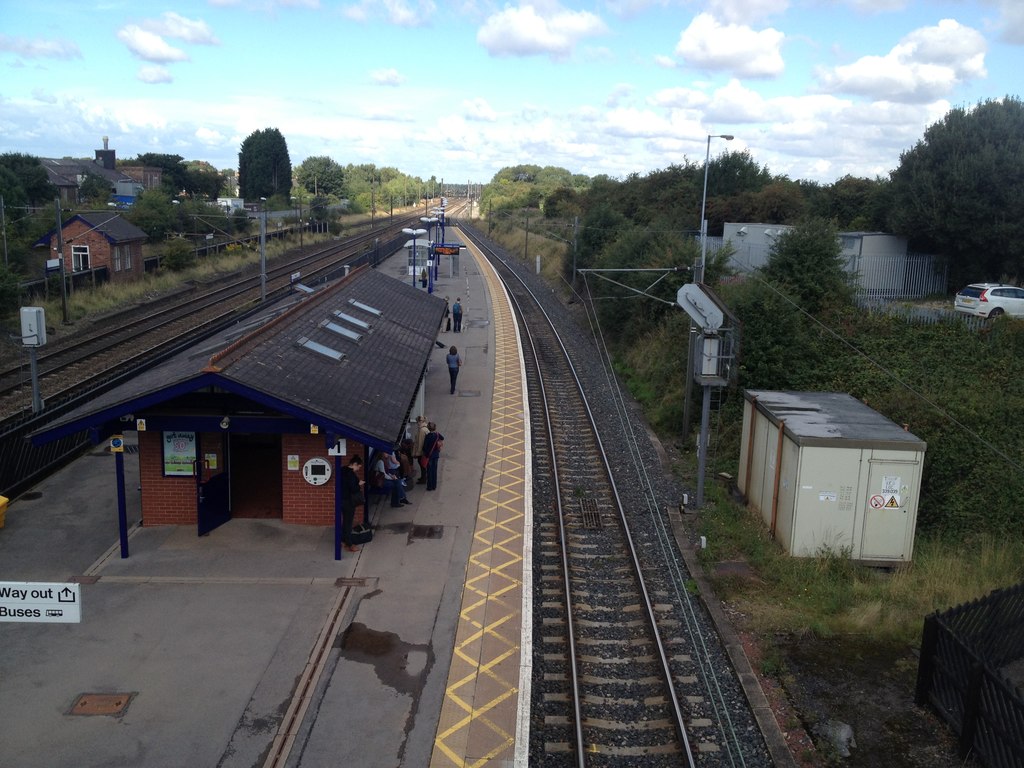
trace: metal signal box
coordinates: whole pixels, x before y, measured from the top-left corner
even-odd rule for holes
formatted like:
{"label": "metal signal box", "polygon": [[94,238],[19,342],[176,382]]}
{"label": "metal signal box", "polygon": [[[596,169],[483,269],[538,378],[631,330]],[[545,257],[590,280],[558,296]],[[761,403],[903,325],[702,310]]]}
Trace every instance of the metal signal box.
{"label": "metal signal box", "polygon": [[20,312],[21,322],[21,338],[23,346],[38,347],[46,344],[46,330],[44,309],[40,307],[22,307]]}
{"label": "metal signal box", "polygon": [[876,565],[898,564],[911,561],[926,443],[852,396],[842,393],[747,390],[745,394],[742,441],[737,482],[751,509],[758,511],[772,535],[789,555],[804,557],[843,553],[855,560]]}

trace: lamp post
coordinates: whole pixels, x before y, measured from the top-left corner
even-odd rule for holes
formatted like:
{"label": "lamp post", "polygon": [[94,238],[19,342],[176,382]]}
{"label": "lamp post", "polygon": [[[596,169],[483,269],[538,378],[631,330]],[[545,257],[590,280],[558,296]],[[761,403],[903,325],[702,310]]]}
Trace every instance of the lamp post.
{"label": "lamp post", "polygon": [[[707,228],[705,219],[707,194],[708,174],[710,155],[710,142],[712,138],[721,138],[727,141],[734,140],[734,135],[723,134],[719,135],[708,135],[704,172],[703,188],[700,223],[700,232],[701,250],[700,257],[694,268],[693,283],[699,283],[703,282],[705,268]],[[688,436],[691,417],[691,405],[695,358],[697,352],[695,325],[691,319],[684,398],[683,431],[684,441]]]}
{"label": "lamp post", "polygon": [[712,138],[721,138],[727,141],[735,139],[733,135],[722,134],[720,135],[707,135],[707,141],[706,158],[705,158],[702,202],[700,223],[701,231],[701,252],[700,261],[698,264],[698,270],[695,270],[695,282],[702,282],[705,264],[706,250],[707,227],[705,217],[707,196],[708,174],[710,155],[710,142]]}
{"label": "lamp post", "polygon": [[299,229],[300,241],[300,251],[303,247],[303,233],[302,210],[302,203],[300,197],[293,196],[292,199],[296,203],[297,209],[297,225]]}
{"label": "lamp post", "polygon": [[261,197],[260,238],[260,299],[261,303],[265,302],[266,296],[266,240],[267,218],[266,204],[268,199]]}
{"label": "lamp post", "polygon": [[426,234],[427,230],[419,228],[415,229],[405,228],[401,232],[413,238],[412,255],[412,268],[411,272],[412,276],[412,284],[414,288],[416,285],[417,273],[416,250],[416,241],[417,237]]}
{"label": "lamp post", "polygon": [[[433,235],[434,227],[440,220],[435,216],[431,217],[420,217],[420,221],[426,225],[428,234],[428,293],[433,293],[433,283],[437,275],[436,271],[438,258],[433,247],[437,241]],[[430,263],[432,258],[434,264]]]}

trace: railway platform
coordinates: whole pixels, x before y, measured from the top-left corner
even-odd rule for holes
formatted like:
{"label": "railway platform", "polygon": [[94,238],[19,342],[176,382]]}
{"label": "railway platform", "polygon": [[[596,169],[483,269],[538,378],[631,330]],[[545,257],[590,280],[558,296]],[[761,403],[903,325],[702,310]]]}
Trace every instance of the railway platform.
{"label": "railway platform", "polygon": [[[0,622],[0,765],[67,767],[85,764],[148,766],[409,766],[526,765],[530,661],[529,605],[530,441],[515,320],[502,290],[482,260],[463,251],[458,275],[439,274],[433,290],[464,306],[463,332],[441,332],[426,381],[427,416],[446,438],[437,491],[410,483],[407,507],[370,502],[375,537],[358,552],[333,560],[332,529],[289,525],[266,519],[234,519],[201,538],[192,528],[138,526],[137,461],[126,460],[131,558],[119,558],[114,458],[99,446],[11,503],[0,536],[0,581],[79,582],[82,596],[81,624]],[[465,361],[451,396],[444,356],[454,344]],[[400,279],[406,276],[405,254],[397,254],[377,268]]]}

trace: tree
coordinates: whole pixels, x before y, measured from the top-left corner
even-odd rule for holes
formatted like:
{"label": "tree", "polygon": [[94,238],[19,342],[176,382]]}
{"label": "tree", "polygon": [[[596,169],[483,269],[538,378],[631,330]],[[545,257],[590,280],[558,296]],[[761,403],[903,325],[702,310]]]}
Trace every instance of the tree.
{"label": "tree", "polygon": [[289,196],[292,184],[292,169],[286,142],[280,131],[274,127],[251,133],[243,142],[239,154],[239,176],[241,196],[248,200],[271,196],[276,194]]}
{"label": "tree", "polygon": [[894,232],[908,237],[913,248],[934,251],[947,258],[952,284],[1024,276],[1024,145],[1024,105],[1019,98],[1007,97],[1001,100],[987,100],[970,109],[956,108],[926,130],[923,139],[901,155],[899,167],[891,173],[892,195],[890,226]]}
{"label": "tree", "polygon": [[[4,195],[5,205],[43,204],[53,200],[57,193],[56,189],[49,181],[47,173],[38,158],[21,153],[7,153],[0,156],[0,192]],[[3,175],[2,171],[8,171],[10,176]],[[12,178],[15,183],[11,183]]]}
{"label": "tree", "polygon": [[161,241],[170,233],[181,229],[175,208],[168,194],[162,190],[153,189],[144,191],[125,214],[126,218],[148,234],[150,241]]}
{"label": "tree", "polygon": [[306,192],[320,196],[333,195],[339,198],[345,197],[345,171],[336,161],[327,156],[313,156],[305,159],[295,170],[295,178],[298,183]]}
{"label": "tree", "polygon": [[111,187],[110,182],[97,174],[87,173],[82,181],[79,185],[79,196],[80,200],[88,205],[97,207],[105,206],[110,199],[111,195]]}
{"label": "tree", "polygon": [[209,163],[205,161],[193,161],[186,164],[185,169],[185,189],[188,194],[207,200],[215,201],[224,185],[224,176]]}
{"label": "tree", "polygon": [[829,305],[850,303],[853,296],[852,276],[846,271],[836,228],[830,221],[819,218],[807,218],[792,229],[784,232],[778,236],[772,246],[768,261],[761,273],[765,278],[780,285],[806,311],[814,314]]}

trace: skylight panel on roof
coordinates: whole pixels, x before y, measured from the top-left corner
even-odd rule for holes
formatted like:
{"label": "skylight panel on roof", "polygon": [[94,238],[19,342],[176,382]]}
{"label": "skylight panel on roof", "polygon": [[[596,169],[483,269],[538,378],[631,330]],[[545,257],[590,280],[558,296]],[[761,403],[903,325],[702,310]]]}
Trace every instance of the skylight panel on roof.
{"label": "skylight panel on roof", "polygon": [[332,313],[337,317],[353,325],[366,331],[370,329],[369,323],[340,311],[337,310]]}
{"label": "skylight panel on roof", "polygon": [[305,348],[323,355],[339,362],[345,357],[344,353],[310,340],[307,338],[303,337],[298,340],[298,344]]}
{"label": "skylight panel on roof", "polygon": [[382,311],[371,306],[350,298],[349,303],[358,308],[379,317],[382,316]]}
{"label": "skylight panel on roof", "polygon": [[324,320],[321,324],[321,326],[331,331],[359,343],[362,337],[362,334],[337,324],[329,320]]}

